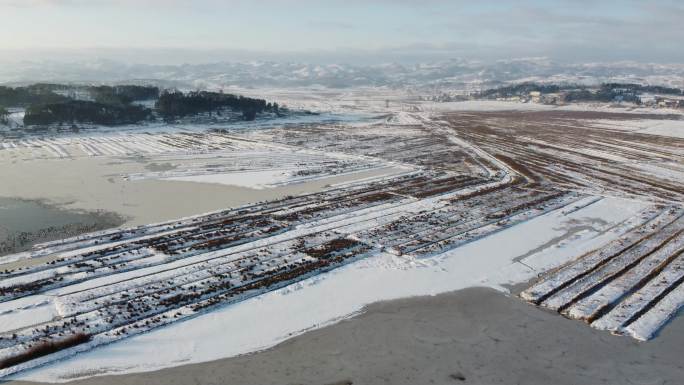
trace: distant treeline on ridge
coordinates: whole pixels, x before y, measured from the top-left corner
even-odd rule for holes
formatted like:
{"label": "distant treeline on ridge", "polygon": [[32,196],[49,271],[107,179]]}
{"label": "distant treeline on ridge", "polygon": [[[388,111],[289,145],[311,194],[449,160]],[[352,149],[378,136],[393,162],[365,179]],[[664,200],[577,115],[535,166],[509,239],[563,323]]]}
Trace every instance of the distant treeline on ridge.
{"label": "distant treeline on ridge", "polygon": [[170,119],[207,112],[216,111],[227,108],[234,111],[241,111],[245,120],[255,120],[257,113],[268,112],[278,113],[279,108],[277,103],[267,103],[265,100],[227,94],[206,91],[192,92],[185,94],[179,91],[164,91],[156,102],[156,108],[158,113],[166,119]]}
{"label": "distant treeline on ridge", "polygon": [[[23,87],[10,87],[0,86],[0,122],[6,123],[10,108],[25,108],[24,126],[45,126],[71,124],[92,124],[112,126],[137,123],[160,118],[168,121],[204,113],[217,114],[230,113],[245,120],[253,120],[261,113],[280,113],[278,104],[267,102],[266,100],[216,92],[201,91],[189,92],[162,90],[154,86],[125,85],[109,86],[74,86],[55,84],[37,84]],[[154,109],[148,103],[135,103],[145,101],[154,102]]]}
{"label": "distant treeline on ridge", "polygon": [[530,94],[530,92],[538,92],[541,94],[551,94],[562,93],[565,102],[590,102],[594,101],[603,102],[610,102],[615,100],[619,100],[627,102],[641,103],[640,95],[646,93],[664,95],[674,95],[679,96],[684,95],[684,90],[676,88],[653,85],[645,85],[629,83],[604,83],[596,87],[590,87],[582,85],[568,84],[560,85],[556,84],[522,83],[481,91],[477,96],[490,99],[497,98],[508,98],[518,96],[525,96]]}

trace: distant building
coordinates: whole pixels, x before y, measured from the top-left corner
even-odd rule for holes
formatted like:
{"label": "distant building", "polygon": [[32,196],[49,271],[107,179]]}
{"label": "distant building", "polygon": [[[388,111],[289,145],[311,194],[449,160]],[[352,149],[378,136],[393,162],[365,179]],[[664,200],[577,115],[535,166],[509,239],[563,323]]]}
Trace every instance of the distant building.
{"label": "distant building", "polygon": [[642,95],[640,96],[642,103],[642,105],[649,107],[656,105],[656,97],[655,97],[652,95]]}
{"label": "distant building", "polygon": [[681,102],[680,100],[668,98],[660,97],[656,97],[655,100],[658,107],[663,108],[677,108],[680,106]]}
{"label": "distant building", "polygon": [[524,99],[519,96],[509,96],[507,97],[497,97],[496,100],[499,101],[503,101],[518,102],[525,101]]}
{"label": "distant building", "polygon": [[530,101],[536,103],[540,103],[541,99],[541,92],[539,91],[530,91],[529,93]]}
{"label": "distant building", "polygon": [[543,104],[547,104],[554,105],[562,104],[562,98],[560,94],[556,93],[548,93],[550,94],[545,94],[541,96],[541,101]]}

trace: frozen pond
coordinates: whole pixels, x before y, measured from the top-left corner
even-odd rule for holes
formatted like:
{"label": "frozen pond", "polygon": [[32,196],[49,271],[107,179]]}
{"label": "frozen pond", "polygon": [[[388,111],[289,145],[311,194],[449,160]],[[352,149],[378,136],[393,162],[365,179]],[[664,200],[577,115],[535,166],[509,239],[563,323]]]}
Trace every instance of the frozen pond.
{"label": "frozen pond", "polygon": [[76,235],[81,233],[119,226],[124,220],[115,214],[103,212],[92,212],[67,210],[38,201],[0,197],[0,255],[27,250],[34,244]]}

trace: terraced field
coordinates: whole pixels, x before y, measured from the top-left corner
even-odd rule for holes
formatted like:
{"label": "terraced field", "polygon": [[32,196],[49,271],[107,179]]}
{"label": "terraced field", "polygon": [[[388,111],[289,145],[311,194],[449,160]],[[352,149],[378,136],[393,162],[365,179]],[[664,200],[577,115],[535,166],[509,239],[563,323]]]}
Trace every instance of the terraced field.
{"label": "terraced field", "polygon": [[581,199],[578,194],[553,190],[527,189],[522,181],[503,172],[490,179],[436,170],[406,172],[400,176],[343,185],[319,193],[304,195],[148,226],[97,233],[43,245],[32,250],[28,266],[0,271],[0,301],[10,303],[31,296],[48,295],[56,304],[58,316],[53,319],[36,321],[0,334],[0,373],[5,375],[182,319],[190,318],[217,306],[242,300],[324,272],[361,258],[386,251],[418,258],[435,255],[499,230]]}
{"label": "terraced field", "polygon": [[647,340],[655,336],[658,331],[684,303],[684,209],[676,207],[664,207],[652,218],[626,235],[595,251],[583,256],[546,277],[530,288],[521,293],[522,298],[537,305],[557,311],[570,318],[583,320],[595,328],[628,335],[641,340]]}
{"label": "terraced field", "polygon": [[487,174],[483,169],[487,167],[496,170],[497,166],[492,166],[486,158],[474,156],[464,147],[449,145],[448,133],[438,132],[417,121],[416,125],[391,126],[379,125],[357,127],[331,126],[306,126],[294,127],[283,130],[278,129],[262,130],[248,134],[247,137],[272,142],[322,151],[366,156],[387,161],[470,174]]}
{"label": "terraced field", "polygon": [[[13,140],[7,139],[0,142],[0,150],[5,150],[9,156],[28,148],[32,157],[39,158],[61,158],[91,156],[115,156],[199,152],[233,149],[244,147],[245,143],[238,143],[222,134],[180,132],[182,133],[156,134],[141,134],[137,133],[125,134],[91,135],[60,137],[39,137]],[[22,156],[27,152],[21,151]]]}
{"label": "terraced field", "polygon": [[[537,283],[520,294],[522,298],[536,305],[556,311],[569,318],[583,320],[595,328],[644,340],[652,338],[683,306],[684,291],[681,261],[684,248],[684,208],[681,203],[684,198],[681,175],[684,170],[684,142],[680,139],[630,132],[609,127],[612,120],[617,127],[623,121],[637,121],[642,116],[577,112],[536,112],[492,113],[473,113],[451,114],[440,124],[456,129],[458,137],[485,150],[529,182],[528,186],[549,186],[593,195],[616,196],[653,202],[656,206],[649,220],[634,228],[627,234],[596,250],[584,255],[579,255],[568,265],[546,275]],[[603,118],[600,130],[594,127],[594,120]]]}
{"label": "terraced field", "polygon": [[[683,305],[684,212],[681,186],[668,179],[668,172],[647,174],[634,171],[633,161],[646,158],[653,168],[679,172],[682,158],[680,143],[662,143],[657,139],[577,128],[575,117],[551,116],[551,123],[540,131],[538,115],[468,114],[433,117],[417,113],[414,124],[398,126],[307,126],[239,133],[234,136],[223,133],[130,134],[110,136],[23,140],[3,143],[2,156],[8,156],[29,145],[33,157],[108,156],[153,156],[160,161],[190,160],[181,168],[125,175],[129,179],[193,177],[245,171],[292,170],[288,184],[322,175],[331,175],[385,167],[402,167],[403,172],[331,185],[321,192],[299,195],[150,225],[105,231],[40,245],[25,254],[3,258],[23,261],[22,266],[0,270],[0,309],[15,322],[0,329],[0,377],[8,375],[198,315],[214,309],[271,291],[365,258],[392,254],[413,261],[425,261],[500,231],[558,210],[570,212],[612,195],[650,202],[639,223],[615,240],[576,259],[542,278],[521,296],[528,301],[590,323],[594,327],[645,339],[651,338]],[[26,299],[54,304],[55,315],[33,317]]]}
{"label": "terraced field", "polygon": [[[600,113],[557,111],[553,112],[506,112],[456,113],[447,115],[448,125],[458,132],[458,136],[491,154],[513,162],[521,169],[534,178],[552,183],[558,187],[598,195],[609,195],[665,203],[681,203],[684,199],[684,139],[631,132],[620,129],[622,122],[637,122],[646,117],[633,114]],[[647,115],[651,119],[665,119],[669,116],[657,116]],[[600,128],[595,128],[597,119],[602,119]],[[612,121],[615,128],[609,127]]]}

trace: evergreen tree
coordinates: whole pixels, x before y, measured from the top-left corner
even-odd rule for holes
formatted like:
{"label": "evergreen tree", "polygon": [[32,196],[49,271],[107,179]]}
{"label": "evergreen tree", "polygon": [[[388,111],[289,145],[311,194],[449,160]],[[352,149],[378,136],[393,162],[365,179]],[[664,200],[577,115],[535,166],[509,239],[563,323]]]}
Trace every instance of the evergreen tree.
{"label": "evergreen tree", "polygon": [[164,119],[169,120],[208,112],[219,111],[222,109],[229,109],[236,112],[241,112],[245,120],[254,120],[258,114],[268,110],[268,105],[265,100],[214,92],[202,91],[195,91],[185,94],[179,91],[163,91],[156,104],[157,111]]}
{"label": "evergreen tree", "polygon": [[8,121],[9,111],[5,108],[1,106],[0,107],[0,123],[5,124],[7,124]]}
{"label": "evergreen tree", "polygon": [[128,124],[135,124],[148,119],[151,117],[151,110],[139,106],[129,105],[119,105],[105,104],[96,102],[71,100],[63,103],[37,105],[33,105],[27,108],[24,118],[24,124],[28,126],[36,125],[71,124],[80,123],[106,125],[110,126]]}

